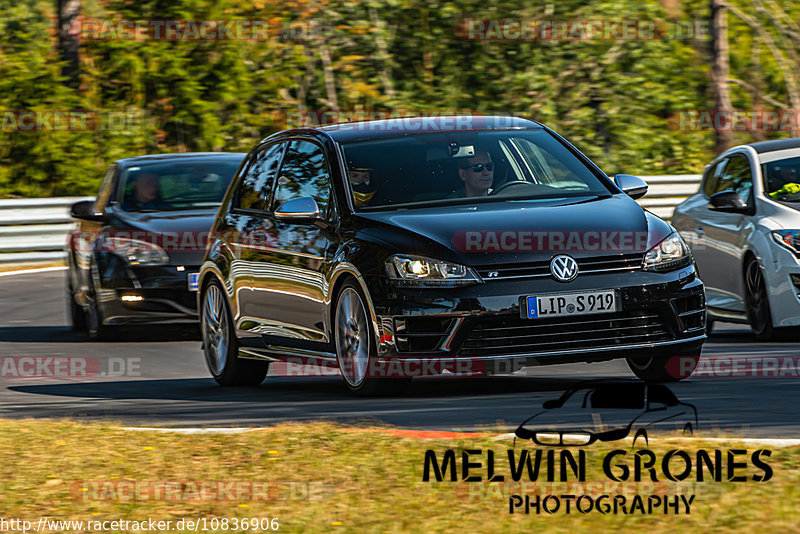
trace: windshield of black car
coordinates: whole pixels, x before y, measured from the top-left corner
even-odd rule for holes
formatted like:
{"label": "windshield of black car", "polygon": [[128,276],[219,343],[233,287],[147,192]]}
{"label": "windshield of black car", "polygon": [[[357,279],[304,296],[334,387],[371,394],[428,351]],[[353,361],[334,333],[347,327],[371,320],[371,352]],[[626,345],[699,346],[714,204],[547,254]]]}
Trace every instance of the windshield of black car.
{"label": "windshield of black car", "polygon": [[610,195],[610,190],[601,181],[600,177],[554,136],[542,129],[511,129],[461,132],[430,133],[347,143],[343,146],[348,182],[357,211],[393,207],[425,207],[436,204],[461,204],[479,201],[501,201],[523,199],[547,199]]}
{"label": "windshield of black car", "polygon": [[223,160],[212,160],[185,162],[172,161],[168,162],[148,163],[130,167],[124,170],[121,177],[121,206],[123,210],[131,212],[144,211],[174,211],[178,210],[210,208],[219,206],[230,182],[240,163],[240,159],[231,158]]}
{"label": "windshield of black car", "polygon": [[763,164],[762,171],[766,195],[772,199],[781,202],[791,202],[795,203],[800,202],[800,157],[789,158],[773,161]]}

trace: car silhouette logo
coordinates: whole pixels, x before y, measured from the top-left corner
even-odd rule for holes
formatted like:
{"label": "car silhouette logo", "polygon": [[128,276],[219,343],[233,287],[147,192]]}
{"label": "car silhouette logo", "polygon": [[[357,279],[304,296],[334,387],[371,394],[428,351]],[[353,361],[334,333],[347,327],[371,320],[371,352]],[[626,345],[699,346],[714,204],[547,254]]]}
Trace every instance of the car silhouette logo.
{"label": "car silhouette logo", "polygon": [[681,432],[685,435],[692,435],[698,431],[697,408],[693,405],[679,400],[669,388],[662,384],[649,384],[633,380],[591,380],[576,383],[562,394],[559,398],[546,401],[540,410],[519,425],[515,432],[516,438],[532,441],[540,446],[555,447],[587,446],[597,441],[610,442],[632,437],[634,447],[640,438],[649,447],[649,436],[658,432]]}
{"label": "car silhouette logo", "polygon": [[571,257],[567,255],[558,255],[553,258],[550,263],[550,269],[553,276],[557,281],[568,282],[574,280],[577,276],[579,271],[577,262]]}

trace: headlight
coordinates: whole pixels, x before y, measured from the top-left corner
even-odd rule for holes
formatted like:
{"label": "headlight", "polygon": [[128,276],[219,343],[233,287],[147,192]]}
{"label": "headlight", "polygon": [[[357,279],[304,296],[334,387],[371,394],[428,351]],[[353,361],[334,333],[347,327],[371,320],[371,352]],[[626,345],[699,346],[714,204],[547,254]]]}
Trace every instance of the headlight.
{"label": "headlight", "polygon": [[776,230],[771,232],[772,237],[778,244],[787,248],[792,252],[796,254],[800,254],[800,230]]}
{"label": "headlight", "polygon": [[480,279],[471,268],[459,264],[455,264],[423,257],[402,255],[396,255],[389,258],[386,263],[386,268],[389,278],[401,286],[433,286],[442,287],[466,285],[479,283]]}
{"label": "headlight", "polygon": [[649,271],[669,271],[686,266],[691,264],[691,256],[688,247],[681,237],[676,233],[672,233],[645,254],[643,265],[643,269]]}
{"label": "headlight", "polygon": [[102,244],[102,248],[120,256],[124,258],[129,265],[163,265],[169,263],[169,257],[165,251],[160,247],[150,242],[132,239],[116,237],[110,237],[103,240]]}

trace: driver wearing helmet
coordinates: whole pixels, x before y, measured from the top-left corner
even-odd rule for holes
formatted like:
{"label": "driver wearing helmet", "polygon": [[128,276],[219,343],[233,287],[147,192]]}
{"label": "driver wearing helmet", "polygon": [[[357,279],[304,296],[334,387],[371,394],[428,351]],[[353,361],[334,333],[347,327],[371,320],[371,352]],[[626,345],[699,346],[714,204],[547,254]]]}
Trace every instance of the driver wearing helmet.
{"label": "driver wearing helmet", "polygon": [[375,191],[371,183],[372,177],[372,169],[364,167],[356,167],[350,166],[348,172],[348,176],[351,186],[355,203],[357,207],[366,206],[374,195]]}

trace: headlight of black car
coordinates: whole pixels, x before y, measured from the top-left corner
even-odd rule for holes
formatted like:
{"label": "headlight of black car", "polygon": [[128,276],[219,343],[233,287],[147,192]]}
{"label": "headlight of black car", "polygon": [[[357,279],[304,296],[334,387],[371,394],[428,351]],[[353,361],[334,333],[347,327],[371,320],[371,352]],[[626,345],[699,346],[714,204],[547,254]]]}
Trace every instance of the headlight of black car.
{"label": "headlight of black car", "polygon": [[402,255],[393,255],[386,261],[386,270],[389,277],[396,285],[407,287],[453,287],[480,283],[480,278],[472,269],[466,266],[418,256]]}
{"label": "headlight of black car", "polygon": [[125,259],[128,264],[132,266],[141,265],[152,266],[169,264],[169,257],[165,251],[156,244],[140,240],[117,237],[109,237],[102,241],[102,247],[107,250]]}
{"label": "headlight of black car", "polygon": [[647,271],[656,271],[663,272],[670,271],[687,266],[691,264],[691,255],[688,247],[678,233],[674,232],[668,236],[648,251],[645,255],[643,263],[643,269]]}

